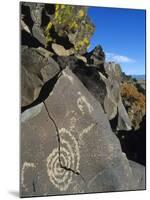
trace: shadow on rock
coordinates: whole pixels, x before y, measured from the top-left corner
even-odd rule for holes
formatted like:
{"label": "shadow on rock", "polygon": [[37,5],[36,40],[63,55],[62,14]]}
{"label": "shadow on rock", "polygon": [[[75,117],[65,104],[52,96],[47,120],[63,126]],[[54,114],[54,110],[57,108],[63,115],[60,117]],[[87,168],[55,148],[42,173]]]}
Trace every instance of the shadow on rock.
{"label": "shadow on rock", "polygon": [[135,131],[134,130],[128,131],[119,131],[117,134],[118,137],[120,141],[123,152],[125,152],[128,158],[129,159],[144,165],[146,165],[146,116],[144,116],[139,129]]}

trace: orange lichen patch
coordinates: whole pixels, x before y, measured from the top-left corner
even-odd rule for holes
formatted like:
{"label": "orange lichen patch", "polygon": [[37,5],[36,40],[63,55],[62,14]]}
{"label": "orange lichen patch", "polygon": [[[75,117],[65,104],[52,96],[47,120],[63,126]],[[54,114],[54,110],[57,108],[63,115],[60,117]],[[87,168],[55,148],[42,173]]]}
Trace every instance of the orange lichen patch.
{"label": "orange lichen patch", "polygon": [[137,88],[132,84],[130,83],[126,83],[126,82],[122,84],[121,91],[121,96],[127,98],[127,100],[129,100],[131,104],[133,104],[139,108],[136,109],[144,109],[145,107],[145,97],[142,93],[138,92]]}
{"label": "orange lichen patch", "polygon": [[132,122],[132,124],[134,128],[138,128],[143,116],[144,116],[145,112],[145,96],[137,90],[137,88],[131,83],[124,82],[121,87],[121,95],[123,99],[124,104],[127,109],[128,114]]}

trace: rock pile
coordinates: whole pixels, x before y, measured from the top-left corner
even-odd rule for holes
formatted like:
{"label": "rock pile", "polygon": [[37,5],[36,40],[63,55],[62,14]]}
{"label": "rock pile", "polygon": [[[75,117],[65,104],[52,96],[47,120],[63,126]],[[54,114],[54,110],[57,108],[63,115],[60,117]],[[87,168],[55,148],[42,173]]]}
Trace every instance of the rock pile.
{"label": "rock pile", "polygon": [[144,166],[129,160],[139,161],[131,158],[129,152],[126,154],[127,148],[122,149],[120,144],[121,138],[118,136],[120,131],[132,131],[132,121],[126,110],[126,104],[121,90],[123,78],[122,77],[121,67],[117,64],[112,62],[108,63],[105,62],[105,53],[100,45],[96,47],[93,51],[87,53],[87,48],[90,43],[90,38],[94,31],[94,26],[87,14],[87,8],[79,6],[56,5],[29,3],[21,3],[21,104],[22,108],[21,119],[21,197],[35,196],[96,192],[116,191],[145,189],[145,170]]}

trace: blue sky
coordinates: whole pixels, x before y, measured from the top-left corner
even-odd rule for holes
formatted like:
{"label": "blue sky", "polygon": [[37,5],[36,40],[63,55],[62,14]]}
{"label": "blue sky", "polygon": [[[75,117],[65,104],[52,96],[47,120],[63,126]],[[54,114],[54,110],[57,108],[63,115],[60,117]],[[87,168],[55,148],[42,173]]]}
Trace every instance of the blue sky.
{"label": "blue sky", "polygon": [[103,48],[106,55],[106,61],[114,61],[121,64],[122,70],[127,74],[145,74],[145,11],[141,10],[126,9],[108,8],[102,8],[90,7],[88,11],[88,15],[89,15],[96,28],[95,32],[91,39],[91,43],[90,47],[88,51],[92,50],[96,45],[100,44]]}

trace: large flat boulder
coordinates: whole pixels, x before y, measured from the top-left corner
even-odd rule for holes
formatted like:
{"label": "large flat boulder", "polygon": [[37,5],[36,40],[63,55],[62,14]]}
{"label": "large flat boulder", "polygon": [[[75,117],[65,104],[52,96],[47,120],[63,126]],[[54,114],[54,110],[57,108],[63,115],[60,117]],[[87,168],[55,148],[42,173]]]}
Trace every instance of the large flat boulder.
{"label": "large flat boulder", "polygon": [[75,75],[67,68],[66,68],[58,80],[48,98],[43,102],[44,104],[40,113],[34,117],[28,119],[21,124],[21,192],[21,197],[30,196],[82,193],[93,192],[132,190],[135,185],[135,180],[130,166],[125,154],[122,152],[119,141],[112,131],[107,117],[100,104],[88,91]]}

